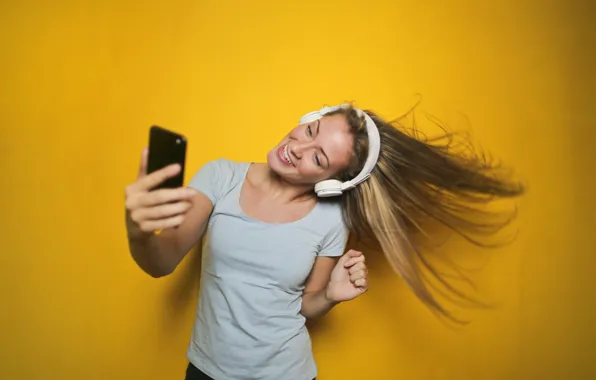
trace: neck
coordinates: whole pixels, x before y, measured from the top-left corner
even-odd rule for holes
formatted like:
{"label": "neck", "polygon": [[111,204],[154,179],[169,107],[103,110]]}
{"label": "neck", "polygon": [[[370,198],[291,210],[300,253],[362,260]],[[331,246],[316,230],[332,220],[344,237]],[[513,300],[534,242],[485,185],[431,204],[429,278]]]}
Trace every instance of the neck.
{"label": "neck", "polygon": [[315,200],[317,199],[312,186],[302,186],[289,183],[285,181],[269,168],[267,164],[260,165],[262,169],[256,172],[255,183],[260,183],[259,187],[272,198],[283,202],[284,203],[301,202]]}

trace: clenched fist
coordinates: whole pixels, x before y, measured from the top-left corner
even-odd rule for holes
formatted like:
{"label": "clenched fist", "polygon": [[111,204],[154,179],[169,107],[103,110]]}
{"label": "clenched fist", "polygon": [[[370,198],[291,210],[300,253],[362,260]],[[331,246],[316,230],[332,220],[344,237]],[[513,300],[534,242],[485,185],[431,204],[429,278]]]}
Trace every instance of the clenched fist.
{"label": "clenched fist", "polygon": [[336,302],[342,302],[351,300],[364,293],[368,290],[368,270],[365,264],[365,256],[360,251],[350,250],[340,258],[332,272],[326,291],[326,297],[330,300]]}

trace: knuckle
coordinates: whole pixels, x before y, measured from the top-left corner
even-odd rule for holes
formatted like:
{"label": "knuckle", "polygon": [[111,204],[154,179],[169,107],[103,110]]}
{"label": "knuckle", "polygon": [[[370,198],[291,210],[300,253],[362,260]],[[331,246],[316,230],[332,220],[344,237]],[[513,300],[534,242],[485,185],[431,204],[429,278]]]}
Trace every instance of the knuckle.
{"label": "knuckle", "polygon": [[126,200],[125,204],[126,208],[129,212],[132,212],[139,208],[139,198],[137,197],[130,197]]}
{"label": "knuckle", "polygon": [[131,219],[132,220],[137,223],[141,222],[140,221],[139,219],[138,212],[136,211],[132,211],[130,215]]}

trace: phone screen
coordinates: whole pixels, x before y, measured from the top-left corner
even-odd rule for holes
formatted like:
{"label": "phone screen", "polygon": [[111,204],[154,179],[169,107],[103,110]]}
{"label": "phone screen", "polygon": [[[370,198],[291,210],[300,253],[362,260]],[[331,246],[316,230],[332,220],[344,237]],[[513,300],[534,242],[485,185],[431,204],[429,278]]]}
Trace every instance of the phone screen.
{"label": "phone screen", "polygon": [[147,168],[147,173],[149,174],[172,164],[177,163],[181,166],[181,171],[174,177],[168,179],[155,187],[155,189],[164,188],[175,188],[182,187],[184,182],[184,177],[187,143],[186,138],[182,135],[158,126],[153,126],[150,128],[149,143],[149,148]]}

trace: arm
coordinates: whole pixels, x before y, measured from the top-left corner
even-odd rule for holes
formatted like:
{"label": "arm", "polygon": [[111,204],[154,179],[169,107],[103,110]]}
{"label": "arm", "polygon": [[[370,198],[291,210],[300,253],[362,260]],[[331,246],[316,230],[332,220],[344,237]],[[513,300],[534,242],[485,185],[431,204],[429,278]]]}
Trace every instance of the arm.
{"label": "arm", "polygon": [[[172,273],[192,247],[201,239],[214,206],[212,200],[204,193],[191,188],[163,189],[155,189],[157,185],[178,174],[180,170],[180,165],[172,165],[146,175],[147,161],[147,148],[143,152],[137,180],[126,188],[126,226],[130,253],[139,267],[148,274],[154,277],[161,277]],[[214,176],[205,168],[200,177],[198,175],[196,183],[203,184]]]}
{"label": "arm", "polygon": [[321,317],[328,313],[338,302],[330,300],[327,296],[326,290],[333,270],[337,263],[339,258],[329,257],[318,257],[315,261],[311,274],[307,280],[302,298],[302,303],[301,314],[307,318],[312,319]]}
{"label": "arm", "polygon": [[188,200],[188,210],[183,216],[181,223],[177,226],[166,228],[159,233],[154,232],[151,225],[147,226],[148,232],[143,231],[139,225],[131,218],[131,211],[127,210],[126,215],[126,221],[128,236],[128,243],[130,252],[137,265],[146,273],[156,278],[171,274],[186,255],[201,238],[205,231],[208,219],[212,211],[213,207],[210,201],[203,193],[187,189],[183,190],[195,193]]}
{"label": "arm", "polygon": [[323,316],[331,310],[338,303],[351,300],[366,292],[368,288],[368,282],[367,278],[368,272],[365,262],[365,257],[360,251],[350,250],[340,258],[322,257],[317,258],[306,284],[302,300],[301,314],[308,318],[317,318]]}

